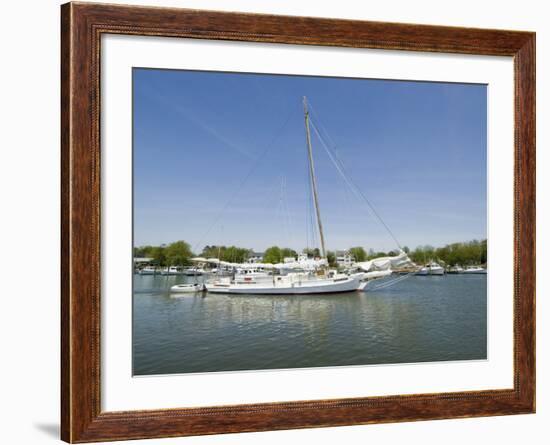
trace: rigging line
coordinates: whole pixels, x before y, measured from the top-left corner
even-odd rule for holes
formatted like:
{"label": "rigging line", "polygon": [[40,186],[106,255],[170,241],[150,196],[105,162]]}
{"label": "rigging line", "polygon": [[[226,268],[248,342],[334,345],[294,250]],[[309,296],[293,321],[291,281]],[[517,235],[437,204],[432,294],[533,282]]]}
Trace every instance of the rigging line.
{"label": "rigging line", "polygon": [[292,244],[292,227],[290,224],[290,219],[288,207],[288,203],[286,189],[286,176],[284,176],[283,179],[283,212],[287,234],[287,241],[289,245],[289,248]]}
{"label": "rigging line", "polygon": [[310,119],[310,122],[315,132],[324,148],[337,170],[352,189],[357,195],[360,198],[368,205],[370,209],[387,231],[400,250],[402,250],[401,245],[389,227],[377,212],[372,204],[361,190],[352,179],[348,175],[342,162],[339,162],[332,153],[326,142],[320,133],[314,121]]}
{"label": "rigging line", "polygon": [[[341,158],[338,153],[338,149],[337,144],[327,131],[326,128],[321,120],[318,116],[313,106],[309,102],[311,114],[315,118],[310,120],[311,123],[316,126],[317,131],[317,135],[321,141],[325,145],[327,150],[333,150],[332,154],[339,164],[344,172],[346,170],[343,162]],[[365,198],[369,202],[367,202],[372,211],[380,221],[387,229],[390,233],[389,227],[382,221],[382,219],[377,213],[372,203]],[[350,183],[353,183],[358,192],[362,193],[360,188],[355,184],[350,175],[348,175]],[[325,143],[327,142],[322,138],[326,138],[328,140],[328,144]],[[332,148],[327,146],[331,144]]]}
{"label": "rigging line", "polygon": [[294,243],[294,239],[292,227],[292,223],[289,206],[288,202],[287,183],[287,179],[284,175],[283,200],[283,210],[285,221],[287,231],[288,243],[290,248]]}
{"label": "rigging line", "polygon": [[290,235],[286,214],[285,203],[285,177],[281,174],[280,180],[279,201],[277,209],[278,215],[277,215],[281,225],[282,231],[282,237],[286,238],[286,242],[289,243]]}
{"label": "rigging line", "polygon": [[391,286],[407,279],[416,273],[412,272],[405,275],[391,280],[374,287],[370,288],[371,291],[385,288]]}
{"label": "rigging line", "polygon": [[[325,147],[327,154],[330,149],[320,133],[322,132],[326,138],[333,147],[334,152],[333,155],[340,165],[342,170],[341,174],[346,172],[344,164],[338,154],[336,142],[332,138],[326,129],[311,103],[312,102],[308,102],[309,108],[314,119],[310,119],[310,122],[315,128],[317,136]],[[401,245],[387,224],[383,220],[374,207],[353,180],[349,177],[348,181],[352,183],[362,199],[366,202],[372,212],[381,223],[395,242],[399,249],[402,249]],[[318,125],[317,127],[316,121]]]}
{"label": "rigging line", "polygon": [[309,108],[313,117],[318,123],[318,127],[323,132],[325,137],[329,140],[330,145],[331,145],[336,149],[337,145],[335,141],[332,138],[326,129],[326,128],[321,120],[318,116],[314,108],[310,102],[308,102]]}
{"label": "rigging line", "polygon": [[265,149],[255,161],[247,174],[242,179],[237,188],[222,208],[204,234],[195,245],[193,251],[197,251],[196,250],[210,232],[214,226],[218,223],[222,216],[241,190],[246,182],[252,175],[256,168],[279,137],[281,133],[285,128],[290,120],[295,110],[291,109],[286,119],[276,132],[271,140],[267,145]]}

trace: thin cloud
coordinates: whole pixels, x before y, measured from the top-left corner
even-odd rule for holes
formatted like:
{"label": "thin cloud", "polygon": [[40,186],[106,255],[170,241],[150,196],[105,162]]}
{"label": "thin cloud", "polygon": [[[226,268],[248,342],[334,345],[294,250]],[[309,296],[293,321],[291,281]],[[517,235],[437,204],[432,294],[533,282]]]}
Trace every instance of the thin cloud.
{"label": "thin cloud", "polygon": [[181,105],[175,105],[162,94],[152,88],[148,85],[142,85],[140,88],[140,92],[145,94],[148,97],[162,104],[171,108],[178,114],[206,132],[223,144],[239,154],[249,159],[254,159],[254,156],[241,147],[233,143],[215,129],[207,124],[202,120],[196,117],[196,115],[189,109]]}

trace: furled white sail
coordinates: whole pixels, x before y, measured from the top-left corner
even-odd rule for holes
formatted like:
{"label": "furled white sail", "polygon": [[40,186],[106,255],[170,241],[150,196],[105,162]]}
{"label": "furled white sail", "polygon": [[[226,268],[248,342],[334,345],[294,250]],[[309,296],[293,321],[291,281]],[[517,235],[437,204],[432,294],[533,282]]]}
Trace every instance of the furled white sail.
{"label": "furled white sail", "polygon": [[305,259],[301,259],[291,262],[278,263],[274,264],[268,263],[236,263],[219,260],[215,258],[204,258],[198,257],[196,258],[192,258],[191,261],[201,263],[206,263],[224,266],[229,268],[238,269],[266,269],[289,270],[301,270],[310,271],[318,269],[322,267],[327,267],[328,263],[325,258],[313,259],[309,258]]}
{"label": "furled white sail", "polygon": [[369,261],[356,263],[356,266],[360,269],[366,272],[374,271],[378,271],[389,270],[402,267],[413,265],[413,263],[408,256],[404,251],[400,251],[400,252],[397,256],[387,257],[382,257],[374,259]]}

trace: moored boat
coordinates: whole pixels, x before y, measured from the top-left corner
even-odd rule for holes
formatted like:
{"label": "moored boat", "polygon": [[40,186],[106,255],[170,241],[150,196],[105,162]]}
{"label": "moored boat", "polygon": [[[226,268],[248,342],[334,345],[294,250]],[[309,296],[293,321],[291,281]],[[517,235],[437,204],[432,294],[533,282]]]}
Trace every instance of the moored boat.
{"label": "moored boat", "polygon": [[444,275],[445,273],[445,269],[437,263],[433,261],[428,265],[430,275]]}
{"label": "moored boat", "polygon": [[226,278],[205,284],[206,290],[211,293],[234,294],[253,294],[270,295],[287,294],[291,295],[312,294],[335,293],[357,291],[360,286],[360,280],[355,277],[350,277],[344,274],[336,274],[332,276],[325,276],[321,277],[310,274],[300,273],[293,273],[282,276],[273,276],[268,279],[263,278],[255,280],[237,282]]}
{"label": "moored boat", "polygon": [[199,276],[204,274],[205,272],[205,270],[199,267],[191,267],[183,269],[182,274],[188,276]]}
{"label": "moored boat", "polygon": [[174,266],[170,266],[170,267],[162,269],[161,271],[161,275],[180,275],[182,274],[182,270],[180,267]]}
{"label": "moored boat", "polygon": [[188,284],[190,283],[184,283],[186,284],[181,284],[175,285],[170,288],[171,293],[194,293],[201,292],[205,289],[204,284],[200,283]]}
{"label": "moored boat", "polygon": [[487,270],[479,266],[468,266],[464,271],[463,273],[466,274],[487,274]]}
{"label": "moored boat", "polygon": [[[405,253],[399,247],[399,254],[394,257],[379,258],[357,264],[358,272],[353,274],[337,273],[329,267],[318,197],[317,180],[315,175],[314,158],[312,152],[310,129],[310,118],[307,101],[304,96],[304,109],[310,194],[312,201],[312,220],[317,223],[319,247],[317,257],[313,258],[299,258],[293,262],[291,257],[284,259],[283,263],[275,264],[254,264],[250,266],[259,270],[251,270],[239,264],[232,264],[217,260],[217,264],[208,259],[198,258],[191,260],[200,264],[200,260],[222,266],[231,267],[235,273],[233,277],[214,277],[205,283],[206,291],[213,293],[236,294],[293,294],[297,295],[308,294],[319,294],[357,291],[365,288],[365,282],[383,278],[392,274],[391,267],[405,264],[410,261]],[[333,156],[329,153],[330,158],[339,173],[346,178],[348,186],[353,187],[343,170],[342,165],[338,164]],[[313,121],[311,125],[327,150],[327,146]],[[355,193],[359,196],[363,196],[363,200],[372,210],[372,206],[361,193],[354,189]],[[398,245],[397,239],[390,233]]]}
{"label": "moored boat", "polygon": [[435,261],[431,261],[430,263],[425,266],[420,268],[415,274],[418,275],[422,276],[435,275],[444,275],[445,271],[445,269],[437,263]]}

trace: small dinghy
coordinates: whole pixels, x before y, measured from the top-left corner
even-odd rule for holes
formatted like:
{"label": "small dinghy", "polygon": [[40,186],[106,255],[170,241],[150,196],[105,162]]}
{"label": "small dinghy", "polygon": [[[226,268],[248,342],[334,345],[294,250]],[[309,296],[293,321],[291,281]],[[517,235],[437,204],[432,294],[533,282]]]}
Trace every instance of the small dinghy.
{"label": "small dinghy", "polygon": [[204,285],[201,283],[197,283],[195,284],[181,284],[175,285],[171,287],[171,292],[174,293],[191,293],[202,292],[204,289]]}

